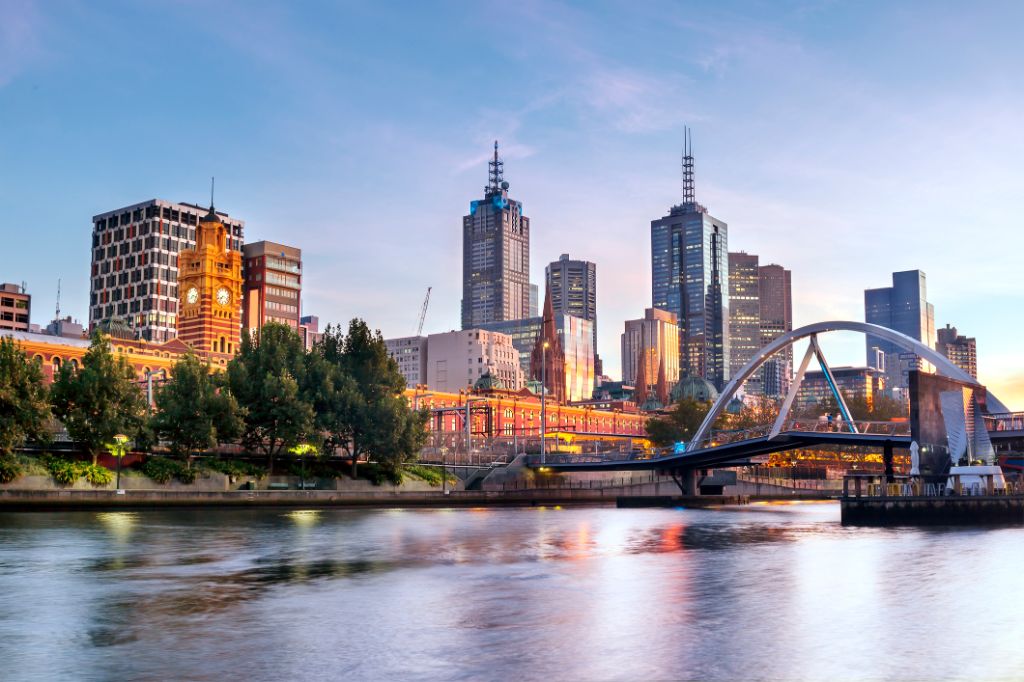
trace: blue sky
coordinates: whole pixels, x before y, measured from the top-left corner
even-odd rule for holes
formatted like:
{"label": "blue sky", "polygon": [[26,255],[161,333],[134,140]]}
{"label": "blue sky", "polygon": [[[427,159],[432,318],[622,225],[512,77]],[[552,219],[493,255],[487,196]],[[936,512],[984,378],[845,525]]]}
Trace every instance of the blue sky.
{"label": "blue sky", "polygon": [[[532,274],[541,283],[544,265],[564,253],[598,262],[600,351],[617,374],[621,325],[650,305],[649,222],[679,200],[679,154],[684,124],[693,128],[698,199],[730,225],[729,245],[792,268],[796,325],[827,319],[863,319],[863,288],[888,285],[892,270],[923,268],[939,326],[951,323],[978,339],[981,378],[1010,405],[1024,409],[1024,367],[1018,349],[1024,322],[1019,312],[1024,279],[1020,199],[1024,185],[1024,52],[1020,39],[1024,7],[1018,3],[753,2],[419,3],[97,2],[0,0],[0,281],[29,282],[36,323],[48,321],[59,277],[63,278],[63,311],[86,317],[91,215],[152,197],[203,202],[216,174],[218,207],[247,220],[246,238],[283,241],[303,248],[306,265],[304,311],[338,323],[360,315],[389,336],[412,334],[426,286],[434,287],[426,329],[441,332],[459,326],[461,217],[484,186],[490,145],[500,139],[512,194],[524,202],[532,223]],[[824,343],[834,364],[863,363],[863,340],[853,335]]]}

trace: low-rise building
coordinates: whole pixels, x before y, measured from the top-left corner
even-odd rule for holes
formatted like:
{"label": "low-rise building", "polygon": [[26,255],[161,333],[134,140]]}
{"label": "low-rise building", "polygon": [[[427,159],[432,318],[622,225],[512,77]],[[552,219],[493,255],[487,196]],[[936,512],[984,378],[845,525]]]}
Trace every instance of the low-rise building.
{"label": "low-rise building", "polygon": [[[870,408],[875,397],[885,391],[886,385],[884,372],[874,367],[837,367],[830,369],[837,385],[845,400],[856,399],[865,401]],[[793,409],[798,413],[812,412],[822,405],[834,401],[834,395],[822,371],[807,371],[798,389]]]}
{"label": "low-rise building", "polygon": [[31,297],[22,286],[10,283],[2,283],[0,287],[0,329],[24,331],[29,332],[31,304]]}

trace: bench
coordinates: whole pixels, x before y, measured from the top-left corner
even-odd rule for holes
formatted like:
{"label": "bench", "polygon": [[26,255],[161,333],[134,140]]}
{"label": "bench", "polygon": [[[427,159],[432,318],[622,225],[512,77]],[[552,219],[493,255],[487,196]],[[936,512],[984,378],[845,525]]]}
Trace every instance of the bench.
{"label": "bench", "polygon": [[269,483],[267,489],[270,490],[288,490],[290,486],[286,483]]}
{"label": "bench", "polygon": [[316,481],[306,481],[298,483],[298,488],[308,490],[312,489],[316,489],[317,485]]}

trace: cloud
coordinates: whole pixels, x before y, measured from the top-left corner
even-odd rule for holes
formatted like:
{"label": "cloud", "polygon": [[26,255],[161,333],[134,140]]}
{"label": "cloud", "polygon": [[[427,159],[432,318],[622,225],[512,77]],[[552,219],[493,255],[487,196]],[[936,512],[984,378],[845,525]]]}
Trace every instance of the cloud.
{"label": "cloud", "polygon": [[0,4],[0,87],[8,85],[41,53],[39,34],[40,17],[33,0],[6,0]]}

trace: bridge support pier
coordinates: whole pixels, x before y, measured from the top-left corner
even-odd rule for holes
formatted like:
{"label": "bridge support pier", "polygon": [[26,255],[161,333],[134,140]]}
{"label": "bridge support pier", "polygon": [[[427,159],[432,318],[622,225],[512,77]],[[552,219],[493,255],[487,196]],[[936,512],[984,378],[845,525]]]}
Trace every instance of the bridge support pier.
{"label": "bridge support pier", "polygon": [[891,483],[895,482],[893,445],[891,441],[885,441],[883,448],[883,455],[884,471],[887,483]]}
{"label": "bridge support pier", "polygon": [[682,469],[670,470],[670,474],[674,481],[680,489],[682,495],[692,497],[698,495],[697,486],[697,470],[692,468],[684,468]]}

